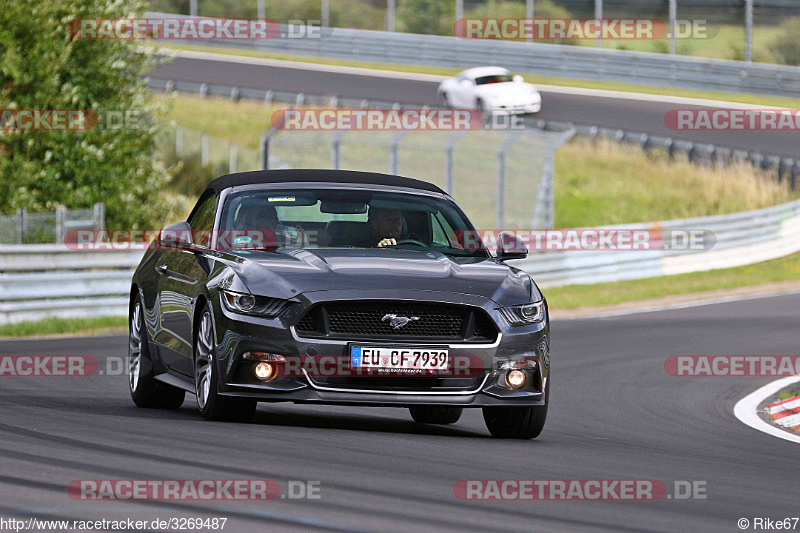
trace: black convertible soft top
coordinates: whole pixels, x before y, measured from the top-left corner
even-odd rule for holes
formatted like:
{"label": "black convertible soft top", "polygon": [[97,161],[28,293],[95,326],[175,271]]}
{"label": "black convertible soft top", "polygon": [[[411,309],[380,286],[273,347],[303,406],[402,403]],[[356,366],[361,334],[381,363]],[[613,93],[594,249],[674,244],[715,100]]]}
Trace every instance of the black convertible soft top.
{"label": "black convertible soft top", "polygon": [[218,194],[223,190],[235,186],[257,184],[267,184],[301,182],[317,182],[351,184],[368,184],[392,186],[410,188],[440,193],[445,193],[438,187],[430,183],[415,179],[392,175],[378,173],[338,170],[304,169],[292,169],[288,170],[263,170],[231,174],[222,176],[212,181],[208,186],[208,190],[212,190]]}

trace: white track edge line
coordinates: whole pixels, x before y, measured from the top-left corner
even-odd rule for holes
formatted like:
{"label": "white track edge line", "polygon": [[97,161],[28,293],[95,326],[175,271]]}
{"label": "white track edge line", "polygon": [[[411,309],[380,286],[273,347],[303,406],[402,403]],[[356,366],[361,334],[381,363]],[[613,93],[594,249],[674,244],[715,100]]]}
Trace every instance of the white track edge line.
{"label": "white track edge line", "polygon": [[783,388],[794,383],[800,382],[800,374],[779,379],[764,386],[749,394],[737,402],[734,408],[734,415],[744,424],[764,433],[786,440],[800,444],[800,435],[794,435],[769,424],[760,418],[757,413],[757,408],[760,403]]}

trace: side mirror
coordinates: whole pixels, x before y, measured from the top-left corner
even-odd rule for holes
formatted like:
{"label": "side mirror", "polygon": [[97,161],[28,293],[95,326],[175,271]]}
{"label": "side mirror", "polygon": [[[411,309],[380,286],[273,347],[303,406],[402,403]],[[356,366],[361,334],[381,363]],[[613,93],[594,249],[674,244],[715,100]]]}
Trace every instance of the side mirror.
{"label": "side mirror", "polygon": [[159,235],[159,246],[167,248],[192,248],[192,230],[187,222],[179,222],[174,224],[169,225],[162,229]]}
{"label": "side mirror", "polygon": [[522,76],[517,74],[512,77],[513,82],[517,83],[521,83],[525,81],[524,80]]}
{"label": "side mirror", "polygon": [[503,232],[499,236],[497,246],[497,259],[503,261],[511,259],[522,259],[526,257],[528,253],[527,247],[523,241],[513,234]]}

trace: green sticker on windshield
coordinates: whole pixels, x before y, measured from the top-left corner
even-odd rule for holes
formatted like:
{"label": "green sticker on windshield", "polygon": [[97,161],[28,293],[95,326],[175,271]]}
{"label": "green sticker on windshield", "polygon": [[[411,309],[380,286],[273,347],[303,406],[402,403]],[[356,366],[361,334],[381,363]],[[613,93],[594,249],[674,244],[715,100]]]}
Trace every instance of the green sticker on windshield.
{"label": "green sticker on windshield", "polygon": [[243,245],[250,244],[252,240],[250,236],[239,236],[235,237],[233,241],[234,245]]}

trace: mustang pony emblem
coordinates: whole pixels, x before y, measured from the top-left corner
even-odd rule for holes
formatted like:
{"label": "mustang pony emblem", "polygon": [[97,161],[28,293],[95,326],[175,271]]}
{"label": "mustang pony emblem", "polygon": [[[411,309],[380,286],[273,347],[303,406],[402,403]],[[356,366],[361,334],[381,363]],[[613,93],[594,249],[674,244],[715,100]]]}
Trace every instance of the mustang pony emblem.
{"label": "mustang pony emblem", "polygon": [[409,322],[419,320],[419,317],[414,316],[410,317],[398,316],[395,314],[387,314],[380,320],[383,322],[389,322],[389,326],[394,329],[398,329],[404,326]]}

